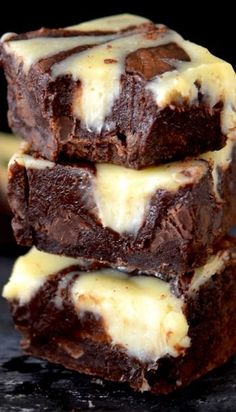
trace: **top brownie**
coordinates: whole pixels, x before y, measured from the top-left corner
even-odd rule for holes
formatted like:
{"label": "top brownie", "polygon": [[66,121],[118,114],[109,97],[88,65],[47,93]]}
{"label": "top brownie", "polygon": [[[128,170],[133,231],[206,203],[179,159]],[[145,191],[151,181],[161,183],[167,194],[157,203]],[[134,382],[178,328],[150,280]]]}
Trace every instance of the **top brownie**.
{"label": "top brownie", "polygon": [[157,25],[143,17],[125,14],[100,19],[61,29],[43,29],[19,35],[10,33],[3,36],[1,42],[1,59],[8,82],[9,122],[12,129],[26,139],[29,145],[28,152],[55,161],[61,158],[78,158],[92,161],[114,163],[136,169],[222,148],[227,138],[236,138],[236,77],[231,65],[212,55],[204,48],[185,40],[178,34],[162,25]]}

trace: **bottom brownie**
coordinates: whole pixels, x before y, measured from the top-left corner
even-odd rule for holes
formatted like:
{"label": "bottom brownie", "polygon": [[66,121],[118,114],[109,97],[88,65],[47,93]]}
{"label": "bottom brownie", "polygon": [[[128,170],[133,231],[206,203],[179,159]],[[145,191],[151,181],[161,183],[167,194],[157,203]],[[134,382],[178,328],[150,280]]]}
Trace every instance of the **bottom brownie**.
{"label": "bottom brownie", "polygon": [[15,325],[23,335],[22,346],[26,353],[44,358],[80,372],[119,382],[126,382],[133,388],[141,391],[148,390],[154,393],[166,393],[185,385],[226,361],[236,350],[236,334],[234,326],[236,321],[236,240],[229,238],[221,242],[214,254],[204,266],[186,274],[181,294],[180,288],[154,277],[133,274],[102,267],[97,263],[50,255],[33,249],[26,255],[18,259],[9,282],[5,287],[3,295],[10,301]]}

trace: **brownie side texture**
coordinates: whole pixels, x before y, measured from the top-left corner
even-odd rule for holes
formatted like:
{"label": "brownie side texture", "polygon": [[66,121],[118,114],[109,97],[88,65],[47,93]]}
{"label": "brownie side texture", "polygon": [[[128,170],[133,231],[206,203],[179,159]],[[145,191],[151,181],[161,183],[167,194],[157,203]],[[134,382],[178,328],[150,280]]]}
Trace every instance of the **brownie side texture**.
{"label": "brownie side texture", "polygon": [[235,240],[226,241],[227,247],[231,249],[231,254],[225,268],[219,273],[215,274],[196,291],[192,292],[186,290],[183,296],[185,303],[185,312],[189,325],[189,335],[191,339],[191,345],[185,353],[176,358],[170,357],[159,359],[156,363],[151,365],[128,355],[124,349],[117,345],[111,345],[110,338],[104,331],[102,319],[87,312],[83,317],[79,319],[70,300],[70,290],[73,279],[65,284],[65,288],[60,291],[63,298],[63,304],[60,308],[53,303],[60,279],[67,276],[66,271],[50,276],[48,280],[31,300],[28,304],[22,305],[15,301],[11,305],[14,321],[17,328],[23,335],[22,347],[27,354],[44,358],[52,362],[63,364],[67,368],[80,372],[119,382],[126,382],[133,388],[137,390],[149,390],[154,393],[167,393],[186,385],[229,359],[234,353],[236,349],[236,335],[234,325],[236,318],[236,275]]}
{"label": "brownie side texture", "polygon": [[120,233],[104,226],[100,220],[94,196],[94,183],[96,179],[96,168],[88,163],[66,164],[55,164],[50,168],[27,168],[13,161],[10,168],[9,195],[9,202],[14,214],[13,227],[16,238],[19,244],[30,246],[35,245],[38,249],[51,253],[68,256],[89,258],[103,261],[118,266],[130,266],[152,273],[158,272],[160,277],[167,279],[174,277],[204,263],[213,250],[215,243],[224,236],[227,232],[236,222],[236,164],[235,160],[236,152],[234,148],[231,162],[227,168],[218,168],[218,191],[220,198],[216,197],[213,188],[211,165],[207,163],[206,171],[198,180],[172,191],[164,189],[159,189],[152,195],[141,224],[136,233]]}
{"label": "brownie side texture", "polygon": [[[5,47],[8,43],[45,37],[45,43],[47,38],[65,38],[86,34],[77,31],[41,29],[24,35],[14,36],[1,43],[1,58],[8,83],[9,123],[12,129],[28,141],[30,153],[40,155],[50,160],[56,161],[61,157],[81,159],[92,161],[114,163],[137,169],[174,160],[182,159],[191,155],[197,155],[206,151],[221,149],[227,139],[221,128],[222,101],[217,101],[212,108],[200,89],[197,97],[192,104],[182,99],[177,103],[173,101],[164,108],[158,107],[150,90],[146,87],[150,79],[176,69],[179,63],[191,60],[188,55],[175,41],[155,47],[141,48],[127,55],[125,61],[125,68],[120,80],[120,92],[104,122],[104,126],[99,132],[84,126],[72,109],[72,98],[83,86],[80,81],[74,80],[70,74],[60,75],[55,78],[52,74],[54,65],[71,55],[82,52],[91,46],[85,44],[40,60],[33,64],[26,73],[22,61]],[[163,26],[155,26],[151,23],[133,28],[129,33],[142,32],[148,37],[170,33],[169,29]],[[121,31],[117,36],[125,36]],[[86,35],[94,35],[91,31]],[[112,64],[111,60],[106,64]]]}

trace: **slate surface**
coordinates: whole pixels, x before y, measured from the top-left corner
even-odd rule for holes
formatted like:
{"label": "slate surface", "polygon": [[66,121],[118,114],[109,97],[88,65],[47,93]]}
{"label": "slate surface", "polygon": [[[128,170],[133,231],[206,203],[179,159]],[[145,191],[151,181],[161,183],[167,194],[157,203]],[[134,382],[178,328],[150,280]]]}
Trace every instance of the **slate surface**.
{"label": "slate surface", "polygon": [[[202,411],[213,412],[236,411],[236,357],[232,359],[225,365],[187,388],[172,395],[155,397],[147,394],[134,393],[125,386],[102,382],[93,378],[89,378],[37,359],[24,357],[19,347],[19,337],[13,328],[6,303],[0,297],[0,412],[14,411],[19,412],[33,412],[50,411],[54,412],[69,411],[73,412],[86,411],[103,412],[116,411],[143,412],[154,411],[163,412]],[[9,275],[13,259],[0,256],[0,290]]]}

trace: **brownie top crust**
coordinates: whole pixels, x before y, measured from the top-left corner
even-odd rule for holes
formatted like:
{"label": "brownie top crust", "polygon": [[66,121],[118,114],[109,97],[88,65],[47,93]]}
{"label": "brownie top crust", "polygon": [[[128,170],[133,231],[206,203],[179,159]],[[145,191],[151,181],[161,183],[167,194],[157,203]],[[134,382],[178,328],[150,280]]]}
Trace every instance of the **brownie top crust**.
{"label": "brownie top crust", "polygon": [[192,105],[198,104],[200,94],[212,109],[219,102],[223,105],[221,116],[221,129],[224,134],[231,137],[235,137],[236,111],[236,77],[231,65],[212,55],[207,49],[185,40],[177,33],[162,25],[156,25],[152,22],[142,17],[130,15],[117,15],[61,29],[43,29],[23,35],[6,34],[2,37],[1,46],[4,55],[14,56],[25,73],[29,73],[32,69],[36,67],[53,81],[62,77],[71,77],[75,83],[71,104],[73,115],[79,119],[83,128],[96,134],[104,130],[108,132],[114,128],[112,117],[109,116],[122,90],[122,79],[124,75],[131,74],[142,78],[145,84],[145,90],[151,94],[158,111],[172,104],[186,103]]}

